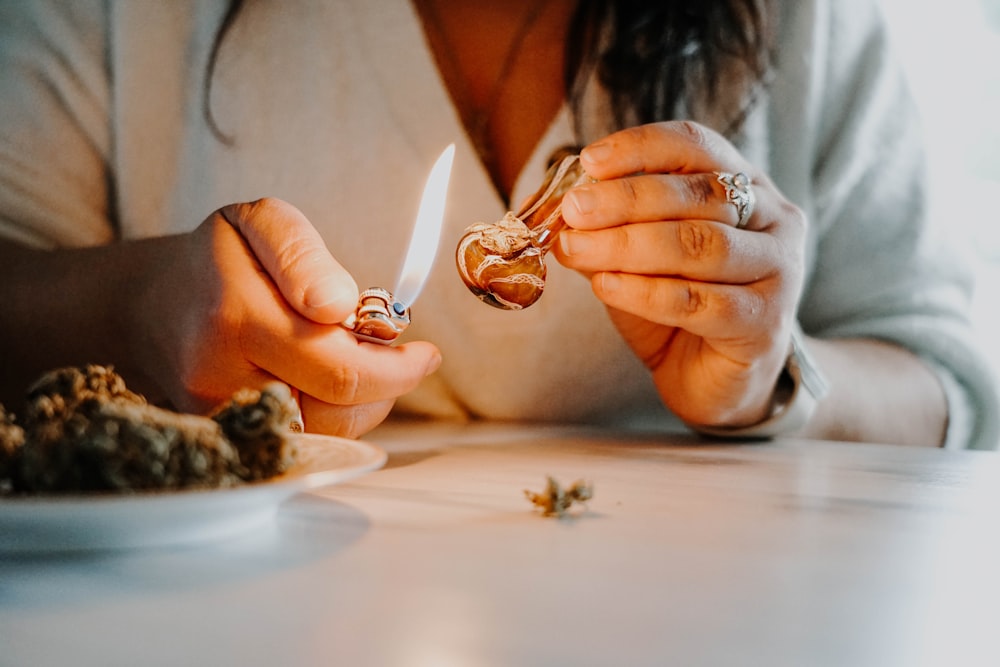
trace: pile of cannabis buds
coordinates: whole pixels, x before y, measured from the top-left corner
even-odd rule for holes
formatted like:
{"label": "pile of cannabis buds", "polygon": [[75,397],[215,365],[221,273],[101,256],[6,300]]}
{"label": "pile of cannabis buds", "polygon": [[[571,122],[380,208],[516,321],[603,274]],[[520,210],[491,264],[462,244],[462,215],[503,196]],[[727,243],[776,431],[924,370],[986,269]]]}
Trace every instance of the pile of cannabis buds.
{"label": "pile of cannabis buds", "polygon": [[0,495],[96,492],[124,493],[163,490],[230,487],[279,475],[295,462],[296,452],[289,425],[298,411],[288,387],[277,382],[260,390],[241,389],[209,417],[177,413],[147,404],[145,398],[127,389],[124,380],[109,367],[89,365],[56,369],[42,376],[28,390],[24,418],[20,422],[0,405]]}

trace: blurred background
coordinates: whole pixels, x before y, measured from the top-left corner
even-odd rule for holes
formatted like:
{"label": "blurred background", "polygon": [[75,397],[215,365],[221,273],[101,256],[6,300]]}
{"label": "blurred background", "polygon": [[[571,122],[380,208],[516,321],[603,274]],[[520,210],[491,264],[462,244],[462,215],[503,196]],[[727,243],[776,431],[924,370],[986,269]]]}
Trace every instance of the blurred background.
{"label": "blurred background", "polygon": [[921,110],[931,161],[938,223],[950,233],[965,234],[972,241],[969,261],[975,264],[978,276],[974,313],[985,351],[990,355],[994,370],[1000,375],[1000,0],[881,0],[895,44]]}

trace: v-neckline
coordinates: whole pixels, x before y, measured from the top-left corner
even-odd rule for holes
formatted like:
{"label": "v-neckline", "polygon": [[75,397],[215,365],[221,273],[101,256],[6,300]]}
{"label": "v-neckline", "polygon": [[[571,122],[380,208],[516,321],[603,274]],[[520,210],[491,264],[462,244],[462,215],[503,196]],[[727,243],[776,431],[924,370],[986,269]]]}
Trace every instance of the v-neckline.
{"label": "v-neckline", "polygon": [[[509,209],[506,199],[496,188],[486,166],[481,160],[453,101],[422,27],[420,15],[411,0],[397,0],[394,9],[387,9],[386,3],[352,2],[358,28],[364,36],[366,57],[379,81],[391,114],[408,140],[420,154],[437,155],[444,144],[455,142],[459,152],[475,157],[475,166],[486,189],[493,194],[500,209]],[[510,200],[515,206],[535,190],[543,178],[549,155],[557,148],[573,142],[574,138],[567,106],[564,102],[541,135],[514,179]]]}

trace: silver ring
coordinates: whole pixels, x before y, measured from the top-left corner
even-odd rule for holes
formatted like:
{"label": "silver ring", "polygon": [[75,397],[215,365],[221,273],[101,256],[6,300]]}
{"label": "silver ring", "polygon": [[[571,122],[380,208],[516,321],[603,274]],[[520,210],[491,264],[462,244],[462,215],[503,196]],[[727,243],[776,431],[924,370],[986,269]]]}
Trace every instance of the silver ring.
{"label": "silver ring", "polygon": [[725,189],[727,202],[733,204],[736,208],[738,216],[737,229],[741,229],[745,227],[753,213],[756,201],[755,195],[751,186],[750,178],[744,172],[733,174],[725,172],[714,172],[717,177],[717,181],[722,184]]}

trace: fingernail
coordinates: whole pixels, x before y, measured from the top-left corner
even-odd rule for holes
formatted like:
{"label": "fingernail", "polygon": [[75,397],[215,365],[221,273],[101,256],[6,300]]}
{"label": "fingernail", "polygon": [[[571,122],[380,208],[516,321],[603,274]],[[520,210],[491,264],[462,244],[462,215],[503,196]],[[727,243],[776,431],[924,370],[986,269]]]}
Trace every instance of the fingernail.
{"label": "fingernail", "polygon": [[346,305],[355,298],[350,285],[345,285],[343,281],[337,279],[333,276],[325,276],[310,285],[304,293],[303,300],[306,307],[320,309],[334,304]]}
{"label": "fingernail", "polygon": [[442,355],[438,352],[433,356],[425,370],[425,376],[429,376],[438,370],[442,362]]}
{"label": "fingernail", "polygon": [[612,147],[607,143],[601,142],[590,145],[582,150],[580,157],[581,161],[590,165],[596,165],[606,160],[611,157]]}
{"label": "fingernail", "polygon": [[571,256],[587,252],[593,246],[593,240],[585,233],[564,229],[559,235],[560,248],[564,255]]}
{"label": "fingernail", "polygon": [[620,289],[622,282],[622,280],[619,274],[607,272],[601,274],[600,281],[601,291],[607,293],[616,291]]}
{"label": "fingernail", "polygon": [[596,207],[597,202],[596,197],[590,188],[582,186],[574,189],[565,195],[564,200],[568,205],[572,207],[581,215],[586,215],[592,212]]}

